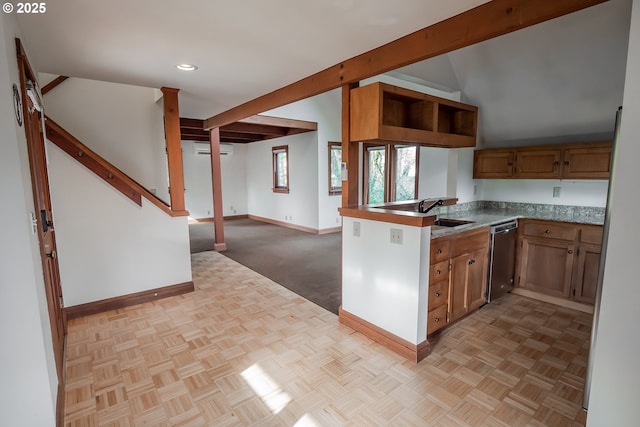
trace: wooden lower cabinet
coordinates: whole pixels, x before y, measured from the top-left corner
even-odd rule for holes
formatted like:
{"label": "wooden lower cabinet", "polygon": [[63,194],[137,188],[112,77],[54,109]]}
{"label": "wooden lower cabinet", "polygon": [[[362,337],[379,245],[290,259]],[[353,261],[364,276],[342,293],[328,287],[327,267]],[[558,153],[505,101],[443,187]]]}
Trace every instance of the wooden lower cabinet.
{"label": "wooden lower cabinet", "polygon": [[589,304],[594,304],[599,270],[602,233],[602,226],[583,225],[527,219],[520,222],[522,232],[518,257],[518,274],[517,287],[552,296]]}
{"label": "wooden lower cabinet", "polygon": [[547,240],[539,238],[524,238],[521,247],[522,252],[519,283],[520,287],[558,297],[566,298],[570,297],[570,291],[575,247],[573,243],[551,239]]}
{"label": "wooden lower cabinet", "polygon": [[595,304],[595,299],[599,272],[601,251],[601,245],[581,244],[578,248],[578,252],[576,257],[575,274],[574,282],[575,286],[572,292],[572,298],[577,301],[591,304]]}
{"label": "wooden lower cabinet", "polygon": [[488,259],[489,227],[477,229],[431,240],[431,253],[430,280],[428,303],[427,334],[431,334],[468,313],[482,306],[485,302],[487,279]]}
{"label": "wooden lower cabinet", "polygon": [[488,252],[487,247],[473,252],[462,255],[452,259],[451,277],[449,287],[449,321],[454,321],[466,314],[480,307],[485,303],[487,270],[488,262],[487,256]]}

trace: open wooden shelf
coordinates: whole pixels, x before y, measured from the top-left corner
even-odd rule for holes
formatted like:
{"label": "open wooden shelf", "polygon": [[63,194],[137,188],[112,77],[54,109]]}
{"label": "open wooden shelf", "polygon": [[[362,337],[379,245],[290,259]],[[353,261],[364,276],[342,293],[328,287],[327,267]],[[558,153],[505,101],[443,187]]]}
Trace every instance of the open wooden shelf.
{"label": "open wooden shelf", "polygon": [[477,107],[378,82],[369,85],[353,89],[351,93],[351,141],[380,141],[416,143],[427,146],[450,147],[475,147],[477,122]]}

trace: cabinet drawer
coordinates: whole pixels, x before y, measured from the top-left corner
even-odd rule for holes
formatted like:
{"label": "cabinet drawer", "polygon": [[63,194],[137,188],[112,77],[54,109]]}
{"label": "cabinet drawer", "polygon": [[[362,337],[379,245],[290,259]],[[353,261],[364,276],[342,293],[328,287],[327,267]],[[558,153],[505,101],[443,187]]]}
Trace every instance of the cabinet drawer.
{"label": "cabinet drawer", "polygon": [[434,284],[430,284],[428,294],[428,310],[430,311],[442,305],[447,303],[448,295],[448,290],[449,284],[447,280],[443,280]]}
{"label": "cabinet drawer", "polygon": [[558,224],[554,224],[546,222],[535,222],[527,221],[524,226],[523,234],[527,236],[546,238],[574,241],[577,234],[577,227]]}
{"label": "cabinet drawer", "polygon": [[432,265],[430,267],[429,283],[434,284],[439,281],[448,280],[449,276],[449,260],[445,260]]}
{"label": "cabinet drawer", "polygon": [[446,325],[446,320],[447,306],[443,305],[428,312],[427,327],[427,334],[430,334],[436,331]]}
{"label": "cabinet drawer", "polygon": [[580,242],[601,245],[603,236],[603,226],[593,226],[591,227],[583,226],[581,230]]}
{"label": "cabinet drawer", "polygon": [[482,227],[482,228],[460,233],[456,236],[452,243],[451,251],[451,258],[455,258],[461,255],[467,254],[489,246],[490,236],[489,231],[489,227]]}
{"label": "cabinet drawer", "polygon": [[450,252],[451,238],[442,238],[440,239],[434,239],[431,241],[430,258],[430,263],[433,264],[445,260],[449,259]]}

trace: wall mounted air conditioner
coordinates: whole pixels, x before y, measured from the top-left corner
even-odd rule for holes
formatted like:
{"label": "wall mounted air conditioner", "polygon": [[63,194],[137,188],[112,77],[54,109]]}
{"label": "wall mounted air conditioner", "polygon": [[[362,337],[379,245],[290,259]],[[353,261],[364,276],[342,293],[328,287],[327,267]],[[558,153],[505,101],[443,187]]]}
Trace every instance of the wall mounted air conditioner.
{"label": "wall mounted air conditioner", "polygon": [[[210,144],[194,144],[194,154],[199,155],[211,155],[210,148]],[[233,149],[233,145],[229,144],[220,144],[220,154],[224,156],[225,155],[232,155],[234,150]]]}

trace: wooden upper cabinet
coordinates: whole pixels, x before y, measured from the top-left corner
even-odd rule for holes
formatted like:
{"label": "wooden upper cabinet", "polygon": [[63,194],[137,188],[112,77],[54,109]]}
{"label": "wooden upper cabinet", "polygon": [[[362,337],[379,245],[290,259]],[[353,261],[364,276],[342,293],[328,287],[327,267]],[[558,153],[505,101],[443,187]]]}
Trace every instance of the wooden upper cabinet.
{"label": "wooden upper cabinet", "polygon": [[568,148],[564,150],[562,177],[568,179],[608,179],[611,171],[612,143],[603,143],[585,147]]}
{"label": "wooden upper cabinet", "polygon": [[535,149],[521,149],[517,151],[516,164],[516,176],[519,178],[538,178],[557,179],[561,177],[561,170],[562,149]]}
{"label": "wooden upper cabinet", "polygon": [[476,140],[477,116],[477,107],[378,82],[352,89],[351,93],[350,126],[350,141],[380,141],[416,143],[428,146],[451,147],[474,147]]}
{"label": "wooden upper cabinet", "polygon": [[592,143],[566,144],[551,146],[488,149],[475,151],[473,177],[475,179],[507,179],[511,178],[532,179],[608,179],[610,175],[612,150],[612,142],[596,142]]}
{"label": "wooden upper cabinet", "polygon": [[514,174],[515,152],[514,150],[476,150],[474,153],[474,164],[473,179],[492,178],[512,178]]}

